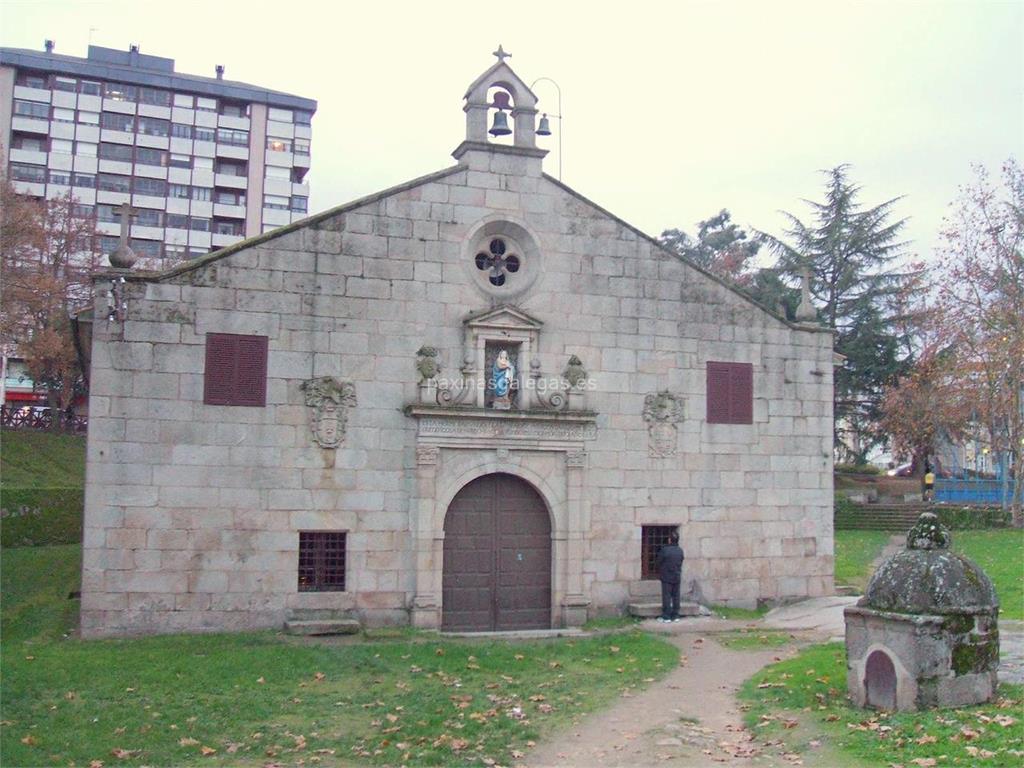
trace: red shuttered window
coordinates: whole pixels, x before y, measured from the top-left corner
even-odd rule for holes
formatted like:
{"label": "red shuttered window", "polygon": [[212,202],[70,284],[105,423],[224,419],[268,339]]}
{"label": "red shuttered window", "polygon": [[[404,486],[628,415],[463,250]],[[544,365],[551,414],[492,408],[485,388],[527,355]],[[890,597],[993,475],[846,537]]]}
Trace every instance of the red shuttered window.
{"label": "red shuttered window", "polygon": [[204,404],[261,407],[266,405],[266,388],[268,341],[267,337],[232,334],[208,333],[206,337],[206,347],[204,389]]}
{"label": "red shuttered window", "polygon": [[753,408],[753,365],[746,363],[707,362],[707,421],[711,423],[734,424],[751,424]]}

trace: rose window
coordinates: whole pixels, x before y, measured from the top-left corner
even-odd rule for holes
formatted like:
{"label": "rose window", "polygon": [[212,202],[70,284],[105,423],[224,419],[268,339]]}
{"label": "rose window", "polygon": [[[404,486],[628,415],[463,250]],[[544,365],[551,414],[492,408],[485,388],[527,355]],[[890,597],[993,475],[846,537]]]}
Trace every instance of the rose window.
{"label": "rose window", "polygon": [[475,259],[476,266],[479,270],[488,272],[487,276],[491,284],[499,287],[506,284],[507,275],[517,273],[521,267],[520,257],[514,253],[508,252],[505,240],[498,238],[492,238],[488,244],[487,249],[476,254]]}

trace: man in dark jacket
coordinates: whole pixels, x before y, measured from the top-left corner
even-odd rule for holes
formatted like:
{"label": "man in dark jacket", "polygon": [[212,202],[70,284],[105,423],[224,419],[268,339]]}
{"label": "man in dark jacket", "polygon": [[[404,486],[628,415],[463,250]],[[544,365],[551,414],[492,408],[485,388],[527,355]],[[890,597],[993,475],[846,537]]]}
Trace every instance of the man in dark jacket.
{"label": "man in dark jacket", "polygon": [[659,620],[663,622],[674,621],[679,621],[681,571],[684,559],[684,552],[678,543],[679,539],[678,533],[671,533],[669,539],[669,543],[661,547],[656,556],[656,565],[661,583],[662,599],[662,614]]}

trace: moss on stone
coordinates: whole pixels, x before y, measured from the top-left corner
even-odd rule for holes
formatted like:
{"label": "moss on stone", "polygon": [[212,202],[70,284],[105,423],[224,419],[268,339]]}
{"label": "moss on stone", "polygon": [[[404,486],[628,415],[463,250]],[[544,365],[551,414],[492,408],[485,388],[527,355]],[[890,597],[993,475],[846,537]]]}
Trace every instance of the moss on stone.
{"label": "moss on stone", "polygon": [[987,671],[993,668],[998,662],[998,644],[997,640],[980,643],[963,643],[955,645],[952,652],[952,668],[955,675],[961,675]]}

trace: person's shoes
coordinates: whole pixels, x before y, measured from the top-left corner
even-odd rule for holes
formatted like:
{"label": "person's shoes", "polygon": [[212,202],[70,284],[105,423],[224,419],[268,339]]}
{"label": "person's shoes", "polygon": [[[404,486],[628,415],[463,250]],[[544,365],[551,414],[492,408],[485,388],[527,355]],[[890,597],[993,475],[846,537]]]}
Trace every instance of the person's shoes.
{"label": "person's shoes", "polygon": [[672,620],[663,616],[659,616],[657,619],[658,622],[663,623],[668,623]]}
{"label": "person's shoes", "polygon": [[673,623],[677,623],[681,621],[681,618],[678,616],[674,616],[670,621]]}

